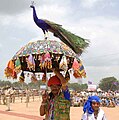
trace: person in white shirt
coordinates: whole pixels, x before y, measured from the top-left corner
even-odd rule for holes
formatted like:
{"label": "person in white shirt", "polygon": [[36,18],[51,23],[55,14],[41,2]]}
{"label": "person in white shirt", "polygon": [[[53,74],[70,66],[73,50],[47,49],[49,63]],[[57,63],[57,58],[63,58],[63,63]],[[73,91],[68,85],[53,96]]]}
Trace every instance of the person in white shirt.
{"label": "person in white shirt", "polygon": [[100,108],[100,103],[101,101],[99,97],[97,96],[90,96],[84,105],[83,110],[84,112],[82,116],[81,120],[107,120],[105,116],[105,115],[104,111]]}

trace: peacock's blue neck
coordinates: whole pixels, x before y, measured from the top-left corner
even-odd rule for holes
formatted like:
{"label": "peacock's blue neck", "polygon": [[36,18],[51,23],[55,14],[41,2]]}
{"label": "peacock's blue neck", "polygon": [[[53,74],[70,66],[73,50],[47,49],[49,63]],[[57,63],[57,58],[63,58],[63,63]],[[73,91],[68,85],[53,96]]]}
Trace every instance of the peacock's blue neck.
{"label": "peacock's blue neck", "polygon": [[39,19],[38,18],[36,12],[35,7],[33,7],[33,18],[35,22]]}

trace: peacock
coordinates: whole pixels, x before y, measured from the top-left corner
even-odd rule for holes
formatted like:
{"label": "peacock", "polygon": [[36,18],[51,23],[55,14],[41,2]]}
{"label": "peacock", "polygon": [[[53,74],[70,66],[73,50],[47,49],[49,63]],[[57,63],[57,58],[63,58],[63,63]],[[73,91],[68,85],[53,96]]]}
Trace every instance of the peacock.
{"label": "peacock", "polygon": [[67,45],[77,54],[81,54],[84,50],[85,48],[89,46],[89,40],[82,38],[68,31],[61,26],[63,25],[57,24],[55,23],[45,19],[40,19],[38,18],[36,12],[35,7],[33,4],[30,6],[33,10],[33,17],[34,21],[39,28],[41,28],[44,34],[45,39],[47,39],[47,37],[48,31],[52,32],[54,36],[58,38]]}

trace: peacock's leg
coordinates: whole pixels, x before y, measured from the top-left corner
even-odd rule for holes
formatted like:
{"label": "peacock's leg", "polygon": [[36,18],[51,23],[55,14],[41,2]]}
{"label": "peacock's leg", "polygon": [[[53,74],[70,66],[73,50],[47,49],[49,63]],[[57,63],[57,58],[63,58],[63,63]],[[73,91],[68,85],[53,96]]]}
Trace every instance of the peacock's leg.
{"label": "peacock's leg", "polygon": [[44,37],[44,39],[47,40],[47,36],[45,32]]}
{"label": "peacock's leg", "polygon": [[49,39],[49,32],[47,30],[46,35],[47,33],[47,39]]}
{"label": "peacock's leg", "polygon": [[49,33],[47,32],[49,31],[45,32],[44,37],[46,41],[49,37]]}

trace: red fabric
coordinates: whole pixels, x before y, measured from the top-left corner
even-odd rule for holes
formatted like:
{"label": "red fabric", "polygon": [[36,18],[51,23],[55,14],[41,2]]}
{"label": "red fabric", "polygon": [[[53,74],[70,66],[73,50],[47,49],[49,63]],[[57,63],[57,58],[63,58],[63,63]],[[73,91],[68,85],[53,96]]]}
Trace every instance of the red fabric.
{"label": "red fabric", "polygon": [[59,78],[55,75],[56,76],[53,76],[49,79],[48,84],[48,86],[55,85],[61,85],[61,82]]}

